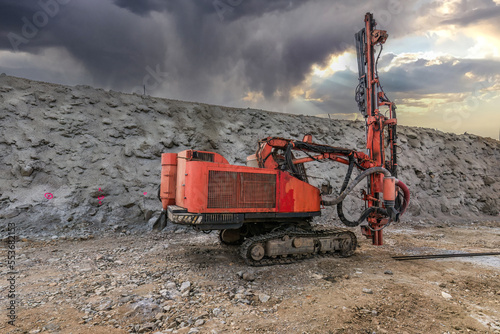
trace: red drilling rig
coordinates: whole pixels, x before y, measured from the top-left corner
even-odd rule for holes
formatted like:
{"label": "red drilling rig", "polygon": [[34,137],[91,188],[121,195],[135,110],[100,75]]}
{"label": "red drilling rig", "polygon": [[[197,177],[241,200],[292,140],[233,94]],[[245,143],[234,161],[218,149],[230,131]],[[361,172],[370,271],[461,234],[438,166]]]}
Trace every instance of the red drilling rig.
{"label": "red drilling rig", "polygon": [[[313,217],[321,215],[321,209],[327,206],[336,206],[340,220],[348,227],[358,226],[366,220],[367,224],[361,226],[363,235],[372,239],[374,245],[382,245],[382,230],[405,212],[410,196],[408,188],[397,178],[397,145],[395,105],[388,99],[381,86],[377,72],[377,62],[388,35],[384,30],[375,30],[376,23],[371,13],[365,15],[365,27],[355,35],[358,61],[359,83],[356,89],[356,100],[366,122],[366,153],[344,148],[313,143],[311,135],[307,135],[300,141],[275,137],[269,137],[260,141],[257,152],[248,158],[247,166],[230,165],[222,155],[212,152],[192,150],[162,154],[161,185],[159,195],[163,207],[162,214],[154,226],[162,230],[166,224],[165,218],[172,223],[188,225],[204,231],[219,230],[221,243],[240,245],[240,253],[247,263],[254,266],[289,263],[318,254],[349,256],[356,250],[357,242],[354,232],[344,229],[315,230],[311,225]],[[338,196],[332,196],[331,186],[316,187],[308,183],[305,163],[321,160],[331,160],[347,165],[348,170]],[[357,220],[351,222],[343,214],[343,199],[364,179],[367,185],[363,192],[365,210]],[[361,173],[351,182],[351,175],[355,166]],[[374,48],[380,44],[380,51],[375,59]],[[380,111],[381,106],[385,109],[385,115]]]}

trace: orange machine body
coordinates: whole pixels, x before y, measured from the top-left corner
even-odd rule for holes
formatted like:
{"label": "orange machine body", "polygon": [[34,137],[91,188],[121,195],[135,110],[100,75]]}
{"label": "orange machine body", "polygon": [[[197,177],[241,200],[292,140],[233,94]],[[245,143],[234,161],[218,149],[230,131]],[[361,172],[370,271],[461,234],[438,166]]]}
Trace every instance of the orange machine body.
{"label": "orange machine body", "polygon": [[[225,158],[216,153],[191,150],[186,150],[177,154],[167,153],[162,155],[162,179],[160,193],[164,210],[170,205],[174,205],[194,214],[211,213],[313,213],[319,215],[321,198],[319,189],[290,175],[289,173],[274,169],[230,165]],[[176,164],[172,161],[174,154],[176,158]],[[175,166],[176,176],[172,175]],[[175,192],[175,197],[170,196]]]}
{"label": "orange machine body", "polygon": [[396,178],[394,177],[384,177],[383,182],[383,197],[384,201],[388,201],[393,202],[396,200]]}
{"label": "orange machine body", "polygon": [[162,168],[161,177],[161,181],[160,198],[162,202],[162,206],[165,210],[168,205],[175,205],[176,190],[177,168],[177,153],[164,153],[161,158]]}

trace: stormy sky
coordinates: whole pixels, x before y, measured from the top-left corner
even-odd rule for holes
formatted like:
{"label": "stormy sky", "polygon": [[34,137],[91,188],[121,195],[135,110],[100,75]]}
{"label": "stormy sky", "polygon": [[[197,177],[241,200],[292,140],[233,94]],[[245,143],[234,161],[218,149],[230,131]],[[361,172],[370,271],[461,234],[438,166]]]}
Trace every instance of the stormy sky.
{"label": "stormy sky", "polygon": [[341,1],[327,0],[40,0],[32,1],[0,0],[0,72],[32,79],[72,85],[83,84],[126,92],[142,93],[145,84],[147,94],[161,97],[239,107],[249,107],[297,114],[320,115],[351,119],[360,118],[353,93],[357,82],[357,68],[354,47],[354,34],[362,27],[365,12],[373,12],[379,28],[387,30],[389,35],[379,62],[379,75],[385,91],[397,103],[399,124],[421,126],[459,133],[467,132],[498,139],[500,127],[500,26],[500,0],[452,0],[448,1],[410,0]]}

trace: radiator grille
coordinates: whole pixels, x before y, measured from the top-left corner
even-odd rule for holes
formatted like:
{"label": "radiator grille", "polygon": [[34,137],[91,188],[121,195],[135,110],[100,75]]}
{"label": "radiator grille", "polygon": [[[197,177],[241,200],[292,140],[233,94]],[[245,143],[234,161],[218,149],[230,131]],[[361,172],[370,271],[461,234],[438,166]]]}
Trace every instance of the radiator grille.
{"label": "radiator grille", "polygon": [[275,208],[276,204],[276,174],[270,174],[250,173],[219,171],[209,171],[208,194],[208,208]]}

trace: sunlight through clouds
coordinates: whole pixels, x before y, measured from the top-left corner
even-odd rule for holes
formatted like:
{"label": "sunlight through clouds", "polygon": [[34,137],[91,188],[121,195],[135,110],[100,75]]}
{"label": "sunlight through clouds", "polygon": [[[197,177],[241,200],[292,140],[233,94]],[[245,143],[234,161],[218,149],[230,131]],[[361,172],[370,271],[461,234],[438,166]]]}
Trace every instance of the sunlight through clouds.
{"label": "sunlight through clouds", "polygon": [[[499,128],[497,104],[500,99],[500,18],[490,13],[484,2],[445,1],[441,2],[424,1],[420,3],[429,7],[427,15],[415,18],[415,22],[420,24],[419,28],[392,41],[386,43],[380,59],[379,70],[381,82],[386,87],[386,91],[396,102],[402,124],[417,126],[425,126],[460,133],[473,131],[477,134],[496,138]],[[311,101],[320,102],[314,99],[319,98],[325,106],[339,106],[333,100],[349,94],[349,86],[345,81],[347,73],[351,73],[351,86],[356,85],[357,69],[355,54],[349,51],[339,54],[331,54],[326,66],[313,65],[309,74],[296,91],[303,93],[293,95],[304,99],[306,90]],[[318,114],[346,119],[344,109]],[[357,114],[357,108],[352,103],[352,113]],[[495,7],[490,7],[493,12],[498,10],[498,0]],[[343,92],[336,94],[330,91]]]}
{"label": "sunlight through clouds", "polygon": [[126,92],[137,91],[137,87],[142,87],[149,69],[155,68],[167,79],[145,88],[149,95],[242,108],[250,107],[280,112],[313,115],[359,114],[353,93],[358,81],[354,34],[363,27],[363,18],[366,12],[373,12],[379,29],[387,30],[389,36],[379,60],[380,80],[386,92],[398,106],[399,124],[436,127],[459,133],[470,131],[473,123],[476,135],[497,137],[499,124],[494,122],[498,109],[500,62],[500,0],[374,0],[367,2],[340,0],[247,0],[221,15],[215,9],[211,0],[160,1],[108,0],[70,1],[40,30],[28,35],[23,18],[31,18],[42,9],[38,1],[2,0],[0,36],[20,36],[26,40],[15,54],[8,38],[0,39],[0,73],[32,79],[71,85],[84,84]]}

